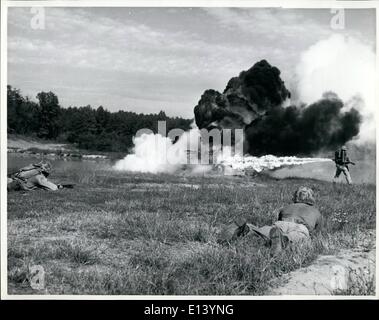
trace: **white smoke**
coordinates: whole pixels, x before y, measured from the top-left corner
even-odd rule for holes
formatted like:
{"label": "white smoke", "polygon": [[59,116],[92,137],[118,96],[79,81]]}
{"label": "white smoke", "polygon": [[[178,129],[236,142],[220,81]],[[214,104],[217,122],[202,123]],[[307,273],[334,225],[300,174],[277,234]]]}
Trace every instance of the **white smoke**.
{"label": "white smoke", "polygon": [[187,151],[189,149],[195,149],[200,134],[198,129],[195,128],[182,134],[175,144],[169,137],[165,137],[159,134],[142,134],[141,136],[133,138],[134,147],[133,154],[129,154],[123,159],[115,163],[113,169],[136,172],[161,173],[173,173],[180,169],[182,165],[186,164],[188,156]]}
{"label": "white smoke", "polygon": [[357,143],[371,142],[375,142],[375,117],[376,107],[375,94],[376,72],[375,53],[371,47],[354,38],[340,35],[334,35],[329,38],[318,42],[302,54],[296,71],[298,92],[300,100],[308,104],[312,103],[320,99],[324,92],[332,91],[338,95],[345,103],[346,110],[352,107],[356,108],[363,116],[363,121]]}

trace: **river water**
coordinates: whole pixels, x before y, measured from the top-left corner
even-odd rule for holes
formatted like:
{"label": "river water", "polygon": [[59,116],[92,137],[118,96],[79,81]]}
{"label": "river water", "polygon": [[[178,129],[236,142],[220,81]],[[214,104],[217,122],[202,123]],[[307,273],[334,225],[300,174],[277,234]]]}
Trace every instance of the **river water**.
{"label": "river water", "polygon": [[[89,170],[106,170],[111,169],[113,163],[109,160],[88,160],[74,159],[52,158],[46,158],[52,165],[54,170],[66,171],[72,169],[78,170],[82,169]],[[8,174],[16,171],[20,168],[28,165],[32,163],[38,163],[43,159],[40,157],[27,154],[12,153],[8,153]]]}

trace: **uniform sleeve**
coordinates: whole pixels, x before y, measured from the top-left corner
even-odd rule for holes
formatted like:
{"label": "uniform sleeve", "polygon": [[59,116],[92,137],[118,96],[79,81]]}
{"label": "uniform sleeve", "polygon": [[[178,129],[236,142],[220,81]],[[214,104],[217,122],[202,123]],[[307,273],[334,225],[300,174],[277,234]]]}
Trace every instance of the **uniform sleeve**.
{"label": "uniform sleeve", "polygon": [[54,191],[58,190],[58,186],[55,184],[49,181],[48,180],[45,176],[41,174],[42,175],[38,175],[36,178],[38,182],[39,186],[45,189]]}

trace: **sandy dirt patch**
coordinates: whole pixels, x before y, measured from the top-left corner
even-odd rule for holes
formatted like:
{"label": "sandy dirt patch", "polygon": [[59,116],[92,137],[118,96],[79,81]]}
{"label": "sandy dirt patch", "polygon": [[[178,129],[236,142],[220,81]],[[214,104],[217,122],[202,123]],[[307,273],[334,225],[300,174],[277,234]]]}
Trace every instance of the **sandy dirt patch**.
{"label": "sandy dirt patch", "polygon": [[311,266],[294,271],[272,281],[272,288],[266,293],[269,295],[329,295],[334,294],[339,290],[347,290],[352,277],[364,277],[370,274],[375,274],[375,249],[366,252],[359,249],[354,250],[342,250],[336,255],[330,255],[320,256]]}

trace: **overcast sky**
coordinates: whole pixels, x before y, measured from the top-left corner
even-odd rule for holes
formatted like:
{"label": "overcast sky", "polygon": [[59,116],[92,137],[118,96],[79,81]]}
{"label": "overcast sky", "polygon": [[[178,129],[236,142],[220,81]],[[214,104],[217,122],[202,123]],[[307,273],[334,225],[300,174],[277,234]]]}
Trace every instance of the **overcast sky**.
{"label": "overcast sky", "polygon": [[330,26],[331,12],[325,9],[265,9],[193,8],[45,8],[45,30],[36,30],[31,27],[32,14],[29,8],[9,8],[8,25],[8,84],[20,89],[23,93],[34,99],[39,91],[51,91],[57,94],[63,107],[89,105],[96,107],[102,105],[109,110],[127,110],[146,113],[164,111],[168,114],[193,118],[193,109],[204,90],[211,88],[222,91],[230,78],[249,68],[260,59],[265,59],[280,69],[287,86],[291,88],[294,82],[294,72],[301,53],[320,40],[328,38],[333,32],[352,36],[375,47],[375,11],[368,9],[345,10],[345,30],[333,30]]}

